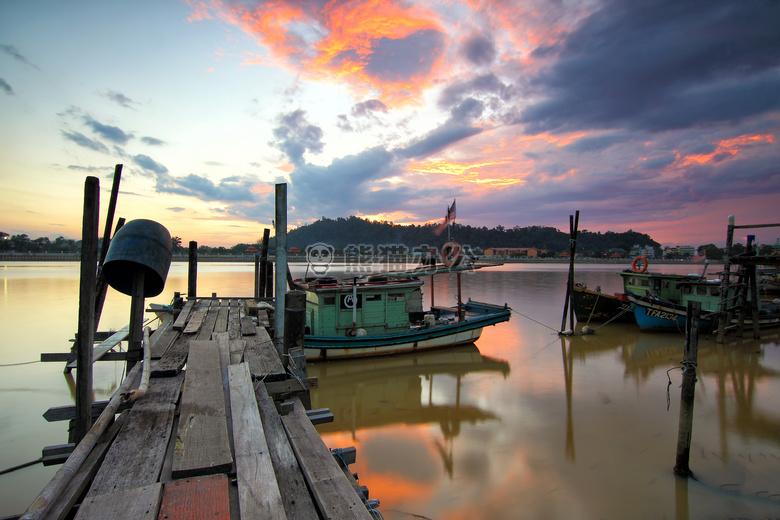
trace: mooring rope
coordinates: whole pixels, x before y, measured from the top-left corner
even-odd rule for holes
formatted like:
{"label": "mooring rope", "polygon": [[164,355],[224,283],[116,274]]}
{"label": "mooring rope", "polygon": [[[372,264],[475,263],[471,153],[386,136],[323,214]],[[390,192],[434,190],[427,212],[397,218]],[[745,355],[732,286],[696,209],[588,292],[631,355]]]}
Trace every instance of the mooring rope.
{"label": "mooring rope", "polygon": [[38,459],[31,461],[0,471],[0,475],[8,474],[8,473],[34,465],[43,461],[43,457],[38,458]]}
{"label": "mooring rope", "polygon": [[31,364],[39,363],[42,361],[38,360],[33,360],[35,361],[22,362],[18,363],[4,364],[0,364],[0,367],[9,367],[26,365]]}
{"label": "mooring rope", "polygon": [[[670,387],[672,383],[669,373],[673,370],[681,369],[684,375],[687,370],[692,370],[696,371],[697,367],[697,363],[692,361],[686,361],[684,360],[680,362],[681,366],[677,367],[673,367],[667,370],[668,385],[667,386],[667,411],[669,411],[670,405]],[[696,380],[693,381],[696,382]]]}
{"label": "mooring rope", "polygon": [[558,330],[543,323],[537,320],[517,311],[510,307],[508,307],[511,312],[517,314],[538,324],[551,330],[557,334],[559,332]]}

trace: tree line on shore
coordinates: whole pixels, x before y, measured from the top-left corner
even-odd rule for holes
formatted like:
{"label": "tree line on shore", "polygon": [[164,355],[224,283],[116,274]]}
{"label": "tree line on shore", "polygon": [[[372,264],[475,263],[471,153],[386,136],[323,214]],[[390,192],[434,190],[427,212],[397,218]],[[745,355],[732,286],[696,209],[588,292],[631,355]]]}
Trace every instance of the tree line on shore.
{"label": "tree line on shore", "polygon": [[[352,216],[333,219],[325,218],[289,231],[286,246],[305,252],[307,246],[322,243],[332,246],[337,253],[356,246],[377,251],[390,245],[408,249],[410,253],[427,247],[438,248],[447,241],[447,231],[442,231],[440,224],[400,225],[384,221],[376,222]],[[468,245],[477,255],[492,247],[505,248],[533,248],[540,251],[540,256],[556,256],[569,250],[569,234],[552,227],[534,226],[506,228],[500,225],[493,228],[454,224],[453,237],[459,244]],[[607,258],[614,255],[628,256],[635,247],[652,248],[656,257],[663,256],[661,245],[646,234],[630,230],[623,232],[593,232],[583,230],[578,233],[577,253],[590,258]],[[26,234],[11,235],[0,231],[0,251],[8,252],[57,253],[75,253],[80,251],[81,241],[60,236],[53,240],[46,237],[32,239]],[[199,245],[198,254],[243,254],[253,247],[259,251],[261,238],[254,242],[236,244],[232,247]],[[696,251],[711,260],[723,259],[724,250],[712,244],[697,246]],[[187,252],[187,244],[179,237],[173,236],[172,241],[173,253]],[[771,254],[772,245],[761,245],[758,250],[759,254]],[[746,250],[743,244],[734,244],[733,255]],[[687,255],[676,252],[665,257],[684,259]],[[270,251],[276,249],[273,236],[269,243]]]}

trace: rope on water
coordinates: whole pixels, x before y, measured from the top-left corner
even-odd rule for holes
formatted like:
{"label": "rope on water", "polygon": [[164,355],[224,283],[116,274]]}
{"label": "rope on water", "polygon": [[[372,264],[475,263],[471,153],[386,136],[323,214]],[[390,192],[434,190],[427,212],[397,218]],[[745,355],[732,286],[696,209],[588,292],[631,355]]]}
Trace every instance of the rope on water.
{"label": "rope on water", "polygon": [[0,364],[0,367],[9,367],[27,365],[32,364],[39,363],[42,361],[38,360],[33,361],[23,362],[18,363],[4,364]]}
{"label": "rope on water", "polygon": [[43,457],[41,457],[36,460],[30,461],[26,463],[22,464],[0,471],[0,475],[8,474],[8,473],[34,465],[43,461]]}
{"label": "rope on water", "polygon": [[519,315],[551,330],[557,334],[559,332],[558,330],[543,323],[535,319],[521,313],[517,311],[510,307],[508,308],[511,312]]}

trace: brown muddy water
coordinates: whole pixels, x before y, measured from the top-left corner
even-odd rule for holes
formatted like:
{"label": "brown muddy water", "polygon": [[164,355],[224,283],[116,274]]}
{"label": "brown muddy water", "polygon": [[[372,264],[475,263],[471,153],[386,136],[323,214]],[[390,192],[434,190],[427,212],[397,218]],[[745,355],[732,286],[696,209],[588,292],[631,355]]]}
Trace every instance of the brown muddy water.
{"label": "brown muddy water", "polygon": [[[680,398],[683,335],[641,333],[633,325],[609,324],[590,336],[559,337],[568,264],[510,264],[462,275],[463,294],[476,300],[508,304],[515,312],[509,322],[487,328],[475,346],[390,358],[309,364],[310,375],[319,378],[319,388],[312,393],[313,406],[331,408],[335,421],[318,427],[329,448],[356,446],[358,460],[352,468],[380,505],[385,519],[751,519],[780,518],[780,331],[765,331],[761,340],[730,337],[724,346],[705,336],[700,339],[690,466],[697,480],[684,480],[674,476]],[[41,352],[67,352],[77,324],[78,264],[5,262],[0,265],[0,470],[39,458],[42,447],[67,442],[66,423],[48,423],[40,416],[48,407],[73,404],[73,380],[62,373],[63,363],[37,363]],[[0,516],[22,513],[58,469],[38,464],[0,477]],[[252,264],[200,264],[198,293],[242,297],[251,294]],[[621,281],[616,272],[630,265],[577,264],[575,280],[611,293],[621,289]],[[121,363],[98,362],[95,375],[95,400],[108,399],[124,375]],[[128,323],[130,298],[110,290],[100,330],[117,329]],[[168,303],[174,291],[186,292],[186,264],[173,264],[164,293],[150,302]],[[436,279],[436,305],[455,302],[455,280]],[[657,272],[698,273],[698,265],[650,265]],[[294,275],[303,273],[303,266],[292,266]],[[426,284],[424,296],[429,303],[430,291]]]}

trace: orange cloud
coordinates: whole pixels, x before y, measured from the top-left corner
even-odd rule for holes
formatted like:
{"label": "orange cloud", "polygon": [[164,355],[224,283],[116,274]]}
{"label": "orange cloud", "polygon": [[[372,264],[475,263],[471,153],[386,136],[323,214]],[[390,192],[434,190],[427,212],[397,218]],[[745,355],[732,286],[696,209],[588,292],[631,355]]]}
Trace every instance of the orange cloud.
{"label": "orange cloud", "polygon": [[774,137],[769,133],[764,135],[749,135],[723,140],[717,143],[713,152],[706,154],[694,154],[683,157],[676,163],[680,166],[689,166],[708,163],[714,161],[718,161],[728,156],[735,156],[749,146],[761,143],[774,143]]}
{"label": "orange cloud", "polygon": [[[227,5],[215,0],[206,6],[205,2],[190,2],[193,11],[190,20],[201,20],[210,17],[209,9],[225,22],[236,25],[257,39],[268,51],[268,57],[278,65],[310,78],[344,81],[361,94],[377,92],[380,100],[389,105],[406,102],[434,83],[436,74],[443,62],[443,39],[446,32],[441,28],[436,13],[422,7],[383,0],[330,1],[320,7],[314,6],[307,11],[302,7],[307,5],[280,0],[252,5]],[[254,58],[250,63],[265,62],[265,58]]]}
{"label": "orange cloud", "polygon": [[484,170],[510,163],[507,161],[497,161],[473,163],[460,163],[440,160],[442,161],[429,161],[415,165],[410,165],[409,170],[417,173],[436,174],[456,177],[458,182],[477,185],[488,188],[499,188],[526,182],[524,180],[510,177],[488,177],[484,175]]}

